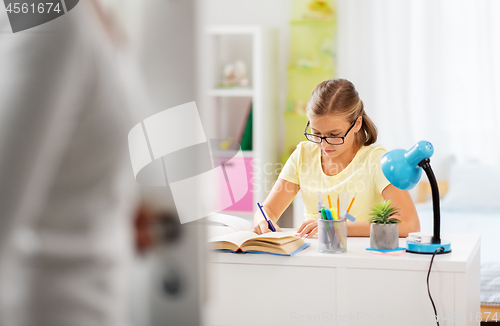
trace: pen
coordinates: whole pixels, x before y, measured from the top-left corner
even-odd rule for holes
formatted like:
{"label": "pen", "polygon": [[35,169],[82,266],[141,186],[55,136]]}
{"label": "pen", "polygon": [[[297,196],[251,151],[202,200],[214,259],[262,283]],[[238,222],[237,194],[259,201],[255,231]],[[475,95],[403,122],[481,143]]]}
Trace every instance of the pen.
{"label": "pen", "polygon": [[332,211],[331,209],[331,212],[333,220],[338,220],[339,218],[338,214],[337,213],[334,208]]}
{"label": "pen", "polygon": [[257,204],[263,215],[268,224],[270,229],[272,232],[276,232],[276,231],[272,223],[266,215],[263,209],[263,207],[258,201]]}
{"label": "pen", "polygon": [[[345,242],[344,238],[342,234],[342,231],[337,224],[338,223],[333,223],[333,228],[337,239],[341,242],[343,247],[345,247]],[[339,215],[335,212],[335,208],[332,213],[332,211],[330,210],[328,210],[329,216],[330,219],[335,220],[339,220]]]}
{"label": "pen", "polygon": [[[331,231],[329,227],[330,225],[330,223],[326,223],[325,230],[329,239],[330,243],[332,243],[334,238],[333,234],[331,234]],[[321,214],[324,220],[330,220],[331,218],[330,216],[329,218],[327,211],[330,211],[327,209],[325,209],[324,204],[321,209]],[[327,246],[330,246],[330,244],[327,244]]]}
{"label": "pen", "polygon": [[334,220],[334,217],[330,209],[325,209],[325,212],[328,220]]}
{"label": "pen", "polygon": [[317,207],[319,215],[318,219],[319,217],[319,219],[323,219],[322,210],[322,206],[318,200]]}
{"label": "pen", "polygon": [[327,194],[329,205],[330,210],[332,207],[331,200],[329,192],[328,191],[328,196]]}
{"label": "pen", "polygon": [[323,207],[321,209],[321,213],[324,220],[328,220],[328,217],[326,211],[324,207],[324,204]]}

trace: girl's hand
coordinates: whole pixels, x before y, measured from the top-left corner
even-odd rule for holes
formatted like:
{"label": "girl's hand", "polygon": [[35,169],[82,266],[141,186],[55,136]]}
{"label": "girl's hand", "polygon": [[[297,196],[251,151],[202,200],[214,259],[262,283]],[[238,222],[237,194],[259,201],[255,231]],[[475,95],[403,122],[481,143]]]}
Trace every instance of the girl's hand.
{"label": "girl's hand", "polygon": [[296,236],[301,237],[305,237],[303,236],[310,238],[316,234],[318,230],[318,226],[317,219],[313,218],[311,218],[304,221],[297,231]]}
{"label": "girl's hand", "polygon": [[[272,232],[272,231],[269,227],[268,222],[264,220],[260,220],[253,228],[253,232],[254,232],[258,234],[264,234],[262,233]],[[274,227],[277,232],[282,232],[282,231],[278,225],[274,222],[271,220],[270,220]]]}

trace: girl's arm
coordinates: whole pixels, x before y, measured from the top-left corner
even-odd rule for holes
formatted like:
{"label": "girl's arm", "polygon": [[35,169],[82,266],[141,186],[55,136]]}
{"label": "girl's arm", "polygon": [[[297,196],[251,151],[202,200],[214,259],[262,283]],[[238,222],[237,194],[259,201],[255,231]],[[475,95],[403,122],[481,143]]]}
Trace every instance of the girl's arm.
{"label": "girl's arm", "polygon": [[[398,226],[399,232],[399,237],[407,237],[410,232],[420,232],[420,224],[416,209],[410,194],[406,191],[401,190],[392,185],[388,185],[382,192],[382,195],[386,201],[391,199],[392,205],[399,209],[400,213],[394,216],[402,221]],[[347,224],[347,230],[348,236],[366,237],[370,235],[370,222],[356,222]]]}
{"label": "girl's arm", "polygon": [[404,223],[400,223],[398,227],[400,237],[407,237],[410,232],[420,232],[420,224],[418,215],[415,206],[411,197],[408,191],[401,190],[392,185],[388,185],[383,191],[382,194],[385,200],[391,200],[394,207],[398,208],[400,212],[394,216]]}
{"label": "girl's arm", "polygon": [[[300,188],[297,184],[278,178],[271,191],[265,200],[262,204],[268,217],[273,223],[275,226],[277,221],[285,210],[290,204],[298,192]],[[268,226],[264,219],[259,209],[254,216],[254,232],[259,234],[269,232]]]}

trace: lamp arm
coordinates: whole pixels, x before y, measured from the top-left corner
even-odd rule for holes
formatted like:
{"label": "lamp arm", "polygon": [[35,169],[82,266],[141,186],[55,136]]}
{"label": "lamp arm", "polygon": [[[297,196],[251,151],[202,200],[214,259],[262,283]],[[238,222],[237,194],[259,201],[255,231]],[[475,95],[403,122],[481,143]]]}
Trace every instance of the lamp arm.
{"label": "lamp arm", "polygon": [[440,234],[440,203],[439,192],[437,182],[434,174],[431,168],[430,163],[430,159],[427,158],[421,161],[418,165],[423,168],[429,180],[431,186],[433,206],[434,222],[434,233],[432,239],[432,243],[437,244],[441,243]]}

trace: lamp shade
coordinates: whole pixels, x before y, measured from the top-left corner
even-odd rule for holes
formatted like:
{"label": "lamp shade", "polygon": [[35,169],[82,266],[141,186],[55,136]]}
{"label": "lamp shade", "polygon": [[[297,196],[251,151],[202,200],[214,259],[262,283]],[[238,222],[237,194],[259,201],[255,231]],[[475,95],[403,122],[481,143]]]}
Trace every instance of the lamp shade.
{"label": "lamp shade", "polygon": [[432,144],[427,141],[420,141],[407,151],[402,149],[398,149],[388,152],[382,157],[381,164],[382,170],[388,181],[396,187],[403,190],[409,190],[415,187],[420,179],[422,172],[422,168],[418,165],[422,160],[430,158],[433,155],[434,151]]}

